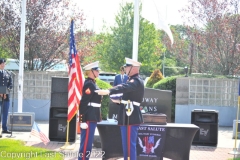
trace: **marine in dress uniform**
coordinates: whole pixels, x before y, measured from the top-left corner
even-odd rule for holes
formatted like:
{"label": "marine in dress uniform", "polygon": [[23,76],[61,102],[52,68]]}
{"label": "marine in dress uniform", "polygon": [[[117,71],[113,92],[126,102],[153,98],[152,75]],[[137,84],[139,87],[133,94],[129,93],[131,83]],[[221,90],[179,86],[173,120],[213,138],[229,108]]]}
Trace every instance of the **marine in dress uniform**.
{"label": "marine in dress uniform", "polygon": [[94,141],[94,135],[97,124],[97,122],[101,122],[101,109],[100,111],[102,96],[99,95],[94,91],[99,89],[95,82],[95,78],[97,78],[98,77],[100,68],[98,66],[99,62],[97,60],[96,62],[89,64],[84,67],[85,73],[86,74],[88,78],[85,80],[82,92],[83,93],[79,108],[80,121],[81,135],[80,147],[78,156],[78,160],[88,160],[91,154],[93,139]]}
{"label": "marine in dress uniform", "polygon": [[[10,134],[12,132],[7,129],[7,122],[8,114],[10,103],[10,99],[9,94],[0,94],[0,98],[2,99],[2,98],[4,99],[4,103],[3,106],[2,105],[2,102],[0,102],[0,106],[2,107],[2,112],[4,112],[0,114],[2,114],[2,133],[6,133]],[[6,60],[1,58],[0,61],[0,86],[6,86],[9,91],[12,89],[12,78],[10,73],[6,70],[4,70],[5,66],[5,64]]]}
{"label": "marine in dress uniform", "polygon": [[[126,59],[126,64],[124,65],[126,73],[129,77],[128,81],[124,84],[119,85],[112,88],[108,90],[102,90],[96,91],[100,95],[104,95],[109,94],[111,99],[111,95],[123,93],[121,99],[112,99],[112,101],[119,104],[118,121],[118,125],[120,125],[122,141],[122,145],[124,157],[124,160],[128,160],[130,157],[130,160],[136,160],[137,158],[136,150],[138,130],[139,125],[143,123],[142,112],[141,114],[140,108],[140,104],[142,101],[144,94],[144,84],[143,80],[139,77],[139,71],[141,63],[138,62],[128,58],[124,58]],[[132,107],[129,114],[129,112],[128,108]],[[130,103],[131,105],[128,104]]]}

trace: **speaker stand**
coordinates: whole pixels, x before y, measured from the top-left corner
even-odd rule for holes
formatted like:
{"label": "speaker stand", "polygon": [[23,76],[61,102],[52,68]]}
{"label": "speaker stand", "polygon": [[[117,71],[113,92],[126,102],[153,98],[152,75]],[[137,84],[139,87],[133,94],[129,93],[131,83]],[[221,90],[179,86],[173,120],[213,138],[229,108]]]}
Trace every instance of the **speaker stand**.
{"label": "speaker stand", "polygon": [[6,136],[6,137],[10,138],[14,138],[17,137],[12,135],[13,131],[13,98],[12,100],[12,110],[11,123],[11,134]]}
{"label": "speaker stand", "polygon": [[234,155],[234,159],[236,155],[240,155],[240,153],[237,148],[233,148],[233,150],[228,153]]}

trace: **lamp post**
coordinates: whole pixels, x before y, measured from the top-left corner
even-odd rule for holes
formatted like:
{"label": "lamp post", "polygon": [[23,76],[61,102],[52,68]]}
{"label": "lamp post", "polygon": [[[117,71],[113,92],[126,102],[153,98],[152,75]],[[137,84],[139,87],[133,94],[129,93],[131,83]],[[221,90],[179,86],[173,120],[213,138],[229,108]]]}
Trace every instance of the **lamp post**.
{"label": "lamp post", "polygon": [[186,65],[184,68],[185,73],[185,77],[188,77],[188,67]]}

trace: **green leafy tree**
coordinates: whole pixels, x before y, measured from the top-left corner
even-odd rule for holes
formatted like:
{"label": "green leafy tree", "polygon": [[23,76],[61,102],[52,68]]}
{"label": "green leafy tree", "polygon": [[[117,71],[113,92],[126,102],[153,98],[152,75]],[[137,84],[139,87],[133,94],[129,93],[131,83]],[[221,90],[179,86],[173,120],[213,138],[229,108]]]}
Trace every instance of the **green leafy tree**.
{"label": "green leafy tree", "polygon": [[[96,36],[96,40],[100,41],[99,42],[94,48],[94,49],[96,53],[96,55],[99,55],[101,63],[100,62],[101,68],[102,70],[107,71],[114,71],[116,70],[111,67],[113,66],[111,61],[108,60],[108,55],[110,48],[113,37],[110,33],[101,33],[97,35]],[[118,64],[119,66],[121,65],[119,64]]]}
{"label": "green leafy tree", "polygon": [[101,58],[100,55],[97,55],[96,52],[95,48],[98,43],[101,43],[101,41],[96,39],[96,36],[94,32],[88,30],[86,31],[79,31],[76,35],[75,33],[75,38],[77,42],[77,49],[78,55],[80,59],[82,65],[84,66],[92,62],[99,60]]}
{"label": "green leafy tree", "polygon": [[0,43],[0,58],[9,58],[9,51],[8,51],[4,48],[1,46],[1,41]]}
{"label": "green leafy tree", "polygon": [[165,57],[164,67],[165,66],[164,72],[164,76],[167,77],[177,75],[183,72],[183,71],[182,67],[178,67],[176,57],[175,57],[168,55]]}
{"label": "green leafy tree", "polygon": [[161,40],[165,47],[164,49],[165,53],[165,61],[163,61],[164,59],[164,55],[161,55],[160,59],[162,60],[161,67],[164,65],[164,76],[166,77],[173,76],[181,74],[185,73],[184,72],[183,67],[189,64],[190,64],[189,47],[190,38],[189,38],[187,33],[188,29],[186,26],[180,25],[172,25],[171,28],[172,34],[173,32],[174,42],[172,46],[170,42],[169,43],[169,38],[165,32],[164,31],[160,31],[160,35]]}
{"label": "green leafy tree", "polygon": [[[116,26],[112,27],[111,28],[109,33],[105,33],[98,35],[98,39],[103,41],[96,46],[97,54],[101,55],[101,63],[103,66],[104,70],[109,71],[118,71],[120,66],[124,64],[124,58],[127,57],[132,58],[133,34],[134,9],[133,3],[127,3],[123,6],[120,6],[120,10],[115,18],[116,22]],[[150,75],[151,71],[152,71],[160,65],[160,57],[163,46],[161,42],[159,37],[159,33],[155,28],[155,26],[144,19],[140,18],[139,40],[138,51],[138,59],[142,64],[141,69],[141,73],[146,75]]]}

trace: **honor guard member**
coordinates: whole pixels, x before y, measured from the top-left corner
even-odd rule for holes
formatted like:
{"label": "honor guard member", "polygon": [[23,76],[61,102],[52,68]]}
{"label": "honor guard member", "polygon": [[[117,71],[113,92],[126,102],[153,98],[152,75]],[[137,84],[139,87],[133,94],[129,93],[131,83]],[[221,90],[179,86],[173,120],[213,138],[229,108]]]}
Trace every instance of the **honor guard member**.
{"label": "honor guard member", "polygon": [[[120,125],[122,141],[122,145],[124,157],[124,160],[135,160],[137,159],[136,148],[137,143],[138,129],[139,125],[143,123],[142,112],[141,114],[140,108],[140,104],[142,101],[144,94],[144,84],[143,80],[139,77],[139,71],[141,63],[131,59],[127,58],[125,58],[126,60],[126,64],[124,65],[126,74],[127,74],[129,78],[126,84],[122,84],[114,87],[108,90],[97,90],[96,92],[100,95],[105,95],[109,94],[112,101],[119,104],[118,121],[118,125]],[[122,92],[122,97],[117,98],[119,99],[113,98],[113,95],[120,95]]]}
{"label": "honor guard member", "polygon": [[[4,94],[0,93],[0,98],[5,100],[3,106],[2,106],[2,102],[0,102],[0,106],[2,107],[2,111],[4,113],[0,113],[2,114],[2,133],[12,134],[10,133],[12,132],[7,129],[7,121],[9,108],[10,102],[9,103],[10,99],[9,94]],[[6,70],[3,68],[5,68],[5,64],[6,60],[1,58],[0,59],[0,86],[6,86],[10,93],[10,90],[11,92],[13,86],[12,82],[12,78],[10,73]]]}
{"label": "honor guard member", "polygon": [[94,139],[94,135],[97,124],[97,122],[101,122],[101,109],[100,111],[102,96],[99,95],[94,91],[99,89],[99,88],[96,84],[95,80],[99,75],[99,71],[100,69],[98,65],[99,65],[99,61],[96,61],[96,62],[89,64],[84,67],[86,79],[82,90],[82,97],[79,108],[80,121],[81,135],[80,147],[78,156],[78,160],[88,160],[90,156],[92,148],[92,144]]}

